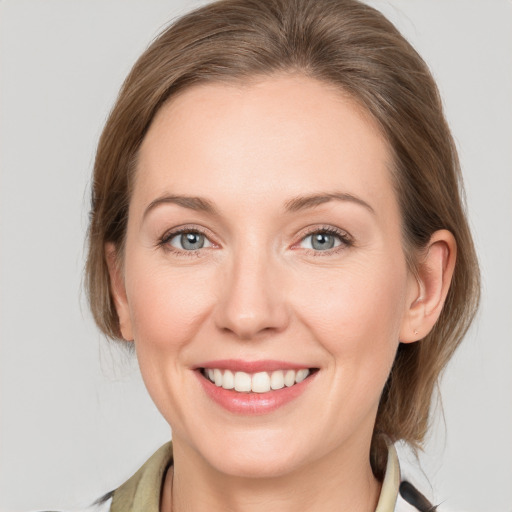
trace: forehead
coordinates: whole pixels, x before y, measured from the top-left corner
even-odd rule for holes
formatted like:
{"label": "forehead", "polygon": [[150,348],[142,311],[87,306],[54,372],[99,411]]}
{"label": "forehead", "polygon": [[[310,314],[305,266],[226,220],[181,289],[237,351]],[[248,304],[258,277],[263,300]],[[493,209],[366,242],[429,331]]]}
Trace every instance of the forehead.
{"label": "forehead", "polygon": [[153,196],[165,193],[204,195],[230,194],[235,197],[243,191],[245,199],[264,200],[280,195],[301,195],[335,188],[378,200],[386,190],[393,195],[389,169],[391,165],[390,151],[375,122],[356,102],[332,86],[304,76],[276,76],[244,84],[213,83],[191,87],[174,97],[157,113],[140,149],[134,194],[150,202]]}

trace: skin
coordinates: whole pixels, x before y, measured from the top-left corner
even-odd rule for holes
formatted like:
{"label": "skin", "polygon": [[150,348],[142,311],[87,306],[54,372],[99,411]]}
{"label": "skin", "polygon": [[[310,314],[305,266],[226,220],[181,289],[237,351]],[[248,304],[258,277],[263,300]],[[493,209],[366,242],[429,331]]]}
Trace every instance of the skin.
{"label": "skin", "polygon": [[[175,458],[174,481],[167,475],[161,510],[199,510],[374,511],[381,486],[371,472],[368,455],[379,399],[400,341],[413,342],[425,336],[435,323],[447,292],[455,260],[455,243],[449,231],[437,231],[421,256],[417,278],[409,272],[402,247],[400,214],[390,175],[392,161],[388,146],[370,117],[342,92],[309,78],[288,74],[240,85],[212,84],[190,87],[160,109],[141,146],[137,174],[130,204],[126,244],[122,259],[110,245],[106,249],[123,338],[134,341],[142,374],[151,397],[172,428]],[[297,399],[270,413],[253,417],[230,413],[207,398],[193,369],[201,361],[217,359],[276,360],[292,361],[320,369]],[[187,252],[169,232],[183,226],[206,233],[205,248]],[[203,211],[166,201],[148,206],[168,195],[200,197],[210,202],[216,211]],[[326,229],[337,229],[346,240],[334,235],[335,247],[324,251],[312,249],[310,235]],[[342,193],[346,197],[286,210],[296,198]]]}

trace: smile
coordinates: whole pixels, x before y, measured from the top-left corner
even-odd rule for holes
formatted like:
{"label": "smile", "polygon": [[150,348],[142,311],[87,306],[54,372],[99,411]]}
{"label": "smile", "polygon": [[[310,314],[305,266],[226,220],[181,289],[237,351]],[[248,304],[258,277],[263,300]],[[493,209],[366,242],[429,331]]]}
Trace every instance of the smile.
{"label": "smile", "polygon": [[204,363],[196,367],[194,372],[207,396],[215,403],[231,413],[246,415],[258,415],[270,413],[299,398],[312,384],[319,372],[319,368],[307,368],[298,364],[276,361],[260,361],[250,362],[238,360],[224,360]]}
{"label": "smile", "polygon": [[204,376],[218,387],[228,390],[232,390],[242,393],[266,393],[272,390],[278,390],[287,387],[291,387],[305,380],[311,373],[311,369],[299,369],[277,370],[270,372],[264,371],[251,374],[241,371],[224,370],[217,368],[203,368],[201,371]]}

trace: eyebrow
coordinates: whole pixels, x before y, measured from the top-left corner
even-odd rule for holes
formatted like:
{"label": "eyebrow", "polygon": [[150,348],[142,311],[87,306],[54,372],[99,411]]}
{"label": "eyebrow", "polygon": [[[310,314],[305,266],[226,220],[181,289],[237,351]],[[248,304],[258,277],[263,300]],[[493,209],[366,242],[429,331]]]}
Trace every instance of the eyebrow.
{"label": "eyebrow", "polygon": [[364,207],[374,215],[375,211],[371,205],[362,199],[352,194],[341,192],[335,192],[333,193],[320,193],[307,196],[300,196],[287,201],[285,205],[285,209],[290,212],[294,212],[311,208],[313,208],[320,205],[334,200],[336,201],[351,202]]}
{"label": "eyebrow", "polygon": [[150,211],[163,204],[175,204],[184,208],[216,215],[217,211],[213,205],[209,200],[203,198],[190,196],[170,195],[164,195],[153,200],[146,208],[143,215],[144,219]]}
{"label": "eyebrow", "polygon": [[[362,206],[375,215],[375,212],[371,205],[362,199],[352,194],[340,192],[333,193],[319,193],[307,196],[300,196],[293,198],[285,203],[285,210],[288,212],[295,212],[309,209],[334,200],[336,201],[351,202]],[[165,195],[157,198],[150,203],[144,211],[143,218],[147,216],[150,211],[163,204],[175,204],[184,208],[211,214],[216,216],[218,213],[212,202],[204,198],[191,196],[171,195]]]}

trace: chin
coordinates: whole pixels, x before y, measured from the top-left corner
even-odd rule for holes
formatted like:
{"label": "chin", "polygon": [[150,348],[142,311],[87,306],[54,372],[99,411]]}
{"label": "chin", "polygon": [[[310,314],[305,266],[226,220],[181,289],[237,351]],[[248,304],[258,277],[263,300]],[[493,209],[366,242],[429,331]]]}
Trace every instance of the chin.
{"label": "chin", "polygon": [[254,436],[243,436],[245,440],[240,439],[236,440],[230,439],[224,441],[218,440],[207,447],[203,454],[216,470],[227,475],[249,478],[270,478],[281,477],[294,471],[301,465],[299,460],[301,452],[300,447],[293,443],[289,442],[290,436],[287,443],[281,435],[271,439],[263,439],[256,435]]}
{"label": "chin", "polygon": [[227,475],[245,478],[275,478],[284,476],[294,471],[298,466],[296,458],[291,454],[284,453],[278,449],[278,453],[268,454],[266,452],[254,453],[254,451],[242,453],[235,451],[222,457],[215,465],[217,470]]}

